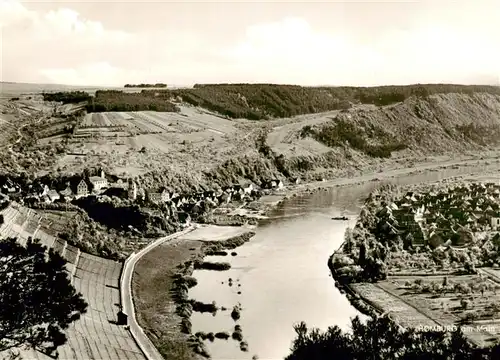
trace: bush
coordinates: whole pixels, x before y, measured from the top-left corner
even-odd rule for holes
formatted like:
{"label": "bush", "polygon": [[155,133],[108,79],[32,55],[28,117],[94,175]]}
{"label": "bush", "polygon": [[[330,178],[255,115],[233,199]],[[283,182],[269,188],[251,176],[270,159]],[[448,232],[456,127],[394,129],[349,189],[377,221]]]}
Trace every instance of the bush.
{"label": "bush", "polygon": [[196,261],[194,264],[194,269],[214,270],[219,271],[225,271],[230,269],[231,265],[228,263],[213,262],[203,261]]}
{"label": "bush", "polygon": [[215,338],[226,340],[229,339],[230,335],[226,332],[219,332],[215,334]]}
{"label": "bush", "polygon": [[231,314],[232,319],[236,321],[240,319],[241,315],[241,310],[240,306],[236,305],[238,306],[234,306],[232,311]]}
{"label": "bush", "polygon": [[232,335],[232,339],[233,339],[237,341],[241,341],[243,340],[243,336],[241,331],[237,331],[235,330]]}
{"label": "bush", "polygon": [[218,309],[216,305],[215,301],[209,304],[203,303],[199,301],[192,300],[191,303],[193,311],[204,313],[207,312],[213,313],[217,312]]}

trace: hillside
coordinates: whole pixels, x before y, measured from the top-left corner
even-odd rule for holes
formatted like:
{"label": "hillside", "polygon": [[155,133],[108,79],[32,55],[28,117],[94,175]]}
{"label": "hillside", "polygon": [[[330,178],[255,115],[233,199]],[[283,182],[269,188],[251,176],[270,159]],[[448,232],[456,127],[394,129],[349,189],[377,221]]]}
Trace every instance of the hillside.
{"label": "hillside", "polygon": [[[438,155],[458,156],[470,151],[479,152],[496,147],[500,128],[500,88],[491,86],[419,85],[403,87],[356,88],[309,88],[279,85],[205,85],[190,89],[155,91],[146,90],[135,94],[123,94],[117,91],[99,91],[93,101],[96,109],[120,110],[121,102],[127,103],[122,111],[90,113],[81,118],[76,126],[64,125],[71,118],[61,119],[58,115],[22,130],[25,135],[8,155],[1,159],[2,167],[8,171],[44,173],[48,171],[63,173],[83,171],[86,167],[104,167],[107,173],[137,177],[145,188],[166,184],[181,191],[223,185],[245,179],[258,183],[277,176],[284,179],[299,176],[305,180],[317,180],[381,169],[385,166],[411,166],[411,162]],[[196,95],[198,99],[216,99],[219,105],[236,106],[233,115],[243,116],[259,108],[266,121],[233,118],[208,110],[206,101],[195,107],[188,98]],[[72,133],[59,134],[62,125],[73,128]],[[158,104],[173,111],[152,111]],[[305,113],[294,117],[274,118],[291,113]],[[40,162],[40,154],[49,152],[51,156]],[[73,96],[59,95],[62,101],[70,101]],[[75,100],[81,101],[81,93],[73,93]],[[36,141],[28,134],[40,134]],[[20,101],[11,101],[12,107]]]}
{"label": "hillside", "polygon": [[[179,101],[203,108],[234,119],[241,118],[256,120],[279,118],[350,108],[354,104],[368,104],[383,106],[401,102],[411,97],[427,98],[434,94],[447,94],[451,93],[472,94],[479,92],[500,95],[500,88],[493,86],[471,86],[447,84],[421,84],[405,86],[351,87],[307,87],[292,85],[260,84],[196,84],[194,88],[169,90],[159,89],[146,89],[154,85],[148,84],[132,85],[127,83],[128,88],[132,87],[145,88],[139,93],[132,94],[117,90],[98,90],[93,99],[88,99],[87,111],[91,112],[144,110],[165,111],[179,111],[170,101]],[[65,103],[73,101],[78,102],[82,100],[82,92],[77,91],[66,93],[47,93],[43,95],[47,101],[52,101],[58,98]]]}
{"label": "hillside", "polygon": [[253,133],[245,135],[254,144],[243,143],[239,148],[239,155],[228,158],[221,156],[210,161],[210,165],[204,163],[197,171],[177,172],[173,169],[167,174],[155,174],[155,180],[160,178],[171,183],[192,179],[198,184],[216,183],[223,184],[245,178],[258,183],[263,179],[275,177],[300,177],[313,180],[351,174],[360,171],[376,170],[384,164],[399,162],[404,167],[404,163],[438,155],[461,155],[469,151],[482,151],[494,148],[498,144],[500,125],[500,96],[487,93],[464,94],[452,93],[431,95],[425,98],[411,97],[400,103],[382,107],[362,105],[355,106],[351,109],[270,121],[260,126],[253,126]]}

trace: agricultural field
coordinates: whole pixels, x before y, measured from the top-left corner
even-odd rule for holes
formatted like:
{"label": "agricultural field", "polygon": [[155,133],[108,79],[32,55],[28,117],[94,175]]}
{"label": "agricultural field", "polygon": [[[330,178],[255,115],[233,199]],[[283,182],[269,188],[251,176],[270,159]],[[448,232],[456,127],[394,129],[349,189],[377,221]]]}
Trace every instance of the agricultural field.
{"label": "agricultural field", "polygon": [[16,137],[17,133],[16,126],[12,122],[15,121],[15,117],[13,115],[0,113],[0,148],[3,148],[14,141]]}
{"label": "agricultural field", "polygon": [[65,155],[61,156],[55,166],[64,171],[76,171],[86,166],[104,165],[118,174],[134,176],[155,169],[175,166],[175,171],[192,170],[213,166],[214,162],[226,159],[252,147],[253,143],[248,141],[248,128],[253,123],[245,120],[230,120],[193,107],[184,106],[179,113],[146,111],[136,112],[106,112],[86,114],[78,126],[73,137],[69,139]]}
{"label": "agricultural field", "polygon": [[36,132],[37,138],[40,143],[44,144],[51,141],[57,141],[71,134],[73,128],[76,124],[76,121],[71,119],[65,118],[64,119],[58,118],[49,118],[36,126]]}
{"label": "agricultural field", "polygon": [[416,327],[420,326],[443,327],[462,326],[466,335],[475,343],[482,346],[486,345],[500,338],[500,306],[495,305],[500,303],[500,278],[492,278],[488,273],[493,269],[487,269],[478,275],[424,276],[390,276],[387,280],[372,284],[368,283],[352,284],[353,289],[361,295],[395,317],[396,321],[404,327]]}

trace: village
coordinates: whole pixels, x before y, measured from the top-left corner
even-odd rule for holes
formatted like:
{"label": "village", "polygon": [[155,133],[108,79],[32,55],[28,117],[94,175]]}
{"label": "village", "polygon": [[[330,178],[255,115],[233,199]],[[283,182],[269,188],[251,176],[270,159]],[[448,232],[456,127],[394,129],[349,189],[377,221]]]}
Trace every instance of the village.
{"label": "village", "polygon": [[500,247],[500,184],[492,182],[464,181],[394,188],[373,192],[367,199],[355,228],[347,232],[346,239],[340,251],[332,256],[330,265],[339,288],[347,293],[353,305],[365,313],[389,313],[402,327],[448,326],[471,325],[475,330],[465,334],[474,343],[482,347],[497,341],[499,334],[497,323],[500,316],[498,305],[500,285],[500,259],[498,255]]}
{"label": "village", "polygon": [[403,197],[383,206],[378,215],[385,220],[385,228],[392,234],[405,234],[406,244],[410,244],[414,247],[428,246],[433,249],[443,246],[451,246],[458,249],[475,243],[476,237],[483,237],[497,231],[500,227],[500,185],[493,183],[474,183],[455,184],[444,188],[433,189],[425,193],[419,193],[415,191],[408,191]]}
{"label": "village", "polygon": [[0,196],[5,200],[15,201],[22,205],[37,208],[46,204],[62,205],[73,203],[77,200],[91,196],[98,198],[113,197],[127,201],[131,204],[139,204],[145,206],[162,206],[172,212],[178,211],[200,213],[205,208],[216,208],[236,202],[250,201],[272,191],[278,191],[284,188],[284,180],[276,179],[262,182],[259,186],[250,182],[243,182],[223,187],[213,190],[200,191],[192,193],[180,193],[169,187],[162,187],[158,189],[145,189],[133,179],[123,179],[105,173],[102,168],[94,172],[88,172],[81,176],[75,175],[59,187],[46,184],[37,179],[25,182],[24,187],[21,181],[16,181],[8,177],[0,180]]}

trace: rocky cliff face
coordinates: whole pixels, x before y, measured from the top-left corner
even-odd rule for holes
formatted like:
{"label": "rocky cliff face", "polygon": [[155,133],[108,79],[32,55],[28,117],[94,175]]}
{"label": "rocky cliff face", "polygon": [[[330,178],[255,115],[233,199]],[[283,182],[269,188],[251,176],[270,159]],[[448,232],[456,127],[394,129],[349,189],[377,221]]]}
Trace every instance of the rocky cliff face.
{"label": "rocky cliff face", "polygon": [[[486,150],[497,146],[500,141],[500,96],[483,93],[469,94],[438,94],[423,98],[412,97],[400,103],[383,107],[356,108],[341,112],[321,123],[313,124],[311,128],[325,137],[332,136],[344,141],[338,146],[328,146],[328,141],[318,141],[318,136],[307,135],[303,137],[298,130],[290,146],[308,142],[308,149],[312,149],[310,141],[316,141],[316,153],[308,150],[307,154],[282,150],[285,157],[286,168],[293,174],[323,171],[329,173],[333,171],[354,169],[400,158],[413,158],[417,161],[419,156],[445,155],[459,154],[471,150]],[[356,148],[352,133],[365,140],[366,144],[382,146],[394,143],[404,145],[405,149],[393,151],[389,158],[375,158]],[[329,131],[340,123],[350,125],[350,133],[338,135],[338,131]],[[304,121],[302,129],[309,124]],[[277,144],[276,149],[280,148]]]}
{"label": "rocky cliff face", "polygon": [[440,154],[448,152],[460,152],[466,149],[478,149],[482,147],[495,145],[499,142],[500,116],[500,96],[483,93],[477,93],[472,95],[460,94],[442,94],[432,95],[427,98],[420,98],[412,97],[401,103],[371,110],[354,110],[339,114],[338,119],[352,122],[359,128],[360,132],[369,133],[370,128],[375,127],[383,130],[408,145],[408,149],[411,153],[432,154]]}

